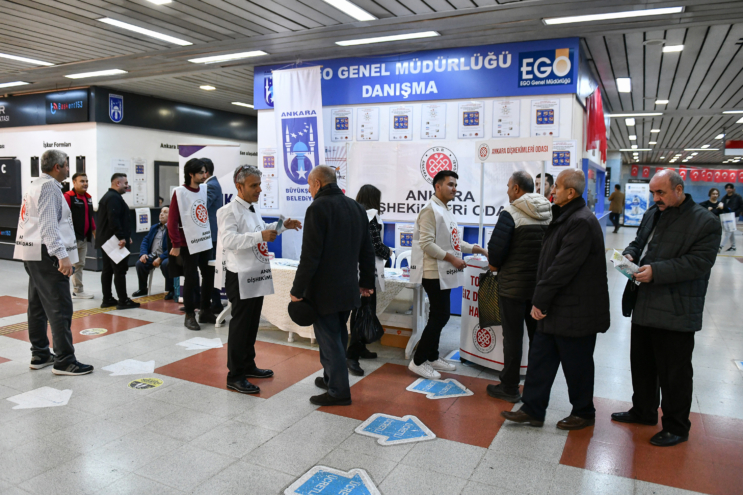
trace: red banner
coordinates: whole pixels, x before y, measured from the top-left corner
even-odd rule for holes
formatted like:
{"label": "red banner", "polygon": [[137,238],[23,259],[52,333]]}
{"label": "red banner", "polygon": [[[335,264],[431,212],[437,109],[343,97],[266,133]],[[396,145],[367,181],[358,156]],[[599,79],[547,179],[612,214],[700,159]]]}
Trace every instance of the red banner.
{"label": "red banner", "polygon": [[729,170],[728,173],[728,182],[734,183],[737,182],[737,171],[735,170]]}
{"label": "red banner", "polygon": [[638,175],[639,170],[639,166],[635,164],[636,165],[631,165],[631,168],[630,173],[632,177],[637,177]]}
{"label": "red banner", "polygon": [[710,169],[705,169],[704,172],[704,180],[707,182],[713,182],[714,176],[714,171]]}
{"label": "red banner", "polygon": [[713,182],[722,182],[726,181],[727,173],[725,173],[723,178],[723,172],[727,172],[726,171],[718,170],[714,170],[713,175]]}
{"label": "red banner", "polygon": [[642,178],[650,178],[650,167],[644,166],[646,167],[642,167]]}
{"label": "red banner", "polygon": [[737,173],[737,177],[738,181],[737,182],[743,183],[743,170],[738,170]]}
{"label": "red banner", "polygon": [[685,181],[687,178],[688,170],[684,168],[680,168],[678,172],[682,179],[683,180]]}
{"label": "red banner", "polygon": [[698,169],[692,169],[690,173],[691,180],[695,182],[702,181],[703,179],[703,171]]}

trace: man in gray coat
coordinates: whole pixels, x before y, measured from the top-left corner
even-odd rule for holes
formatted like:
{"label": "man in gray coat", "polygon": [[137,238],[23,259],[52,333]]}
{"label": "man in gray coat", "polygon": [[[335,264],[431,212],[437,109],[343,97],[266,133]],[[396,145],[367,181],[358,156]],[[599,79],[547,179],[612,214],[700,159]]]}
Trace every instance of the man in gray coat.
{"label": "man in gray coat", "polygon": [[625,316],[632,315],[630,360],[633,386],[633,406],[629,411],[612,414],[612,419],[619,422],[657,425],[657,411],[660,404],[663,412],[662,430],[651,438],[650,443],[657,446],[671,446],[687,440],[691,424],[689,418],[692,401],[693,381],[692,355],[695,332],[701,330],[705,298],[712,267],[715,263],[721,231],[719,220],[693,201],[691,195],[685,194],[682,178],[674,170],[663,170],[655,175],[649,184],[655,204],[644,214],[636,239],[624,250],[625,257],[641,266],[634,279],[641,282],[637,290],[634,306],[622,304]]}

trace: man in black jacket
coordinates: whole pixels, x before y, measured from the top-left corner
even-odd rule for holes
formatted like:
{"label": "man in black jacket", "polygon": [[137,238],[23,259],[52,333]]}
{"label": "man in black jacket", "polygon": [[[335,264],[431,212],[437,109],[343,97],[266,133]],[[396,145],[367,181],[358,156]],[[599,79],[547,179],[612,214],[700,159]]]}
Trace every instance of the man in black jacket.
{"label": "man in black jacket", "polygon": [[532,317],[538,321],[538,326],[530,347],[528,368],[523,393],[523,407],[518,411],[504,411],[500,414],[509,420],[534,426],[543,426],[552,385],[560,365],[562,365],[568,387],[569,398],[573,408],[570,415],[557,423],[557,429],[576,430],[595,424],[595,410],[593,402],[594,368],[593,355],[597,334],[606,332],[610,325],[609,297],[603,229],[582,196],[585,186],[585,177],[581,170],[569,169],[560,173],[555,184],[553,218],[544,237],[537,274],[537,283],[532,300]]}
{"label": "man in black jacket", "polygon": [[[101,199],[99,203],[98,216],[98,224],[95,247],[99,249],[114,235],[119,239],[119,248],[128,247],[132,243],[129,220],[129,207],[122,196],[128,188],[128,180],[126,174],[116,173],[111,176],[111,187]],[[133,301],[128,297],[126,287],[126,273],[128,269],[128,263],[126,259],[117,264],[110,258],[106,252],[102,250],[103,264],[101,279],[103,297],[102,308],[115,306],[119,309],[137,308],[141,305]],[[112,278],[116,289],[118,300],[112,297]]]}
{"label": "man in black jacket", "polygon": [[374,254],[368,227],[368,219],[364,208],[352,199],[346,197],[336,183],[335,169],[322,165],[313,169],[308,177],[309,190],[314,200],[306,212],[300,261],[291,291],[291,301],[299,301],[307,297],[317,312],[318,318],[313,327],[320,350],[320,359],[324,369],[324,378],[316,378],[316,385],[328,391],[324,394],[311,397],[310,402],[317,405],[351,405],[351,400],[346,357],[348,338],[347,322],[352,309],[360,307],[360,295],[370,296],[375,286],[374,275]]}
{"label": "man in black jacket", "polygon": [[658,420],[658,405],[663,409],[662,430],[651,438],[650,443],[659,446],[671,446],[687,440],[691,424],[689,418],[693,395],[693,378],[692,356],[695,332],[701,330],[704,305],[711,269],[715,262],[721,231],[719,219],[694,202],[690,194],[685,194],[683,181],[676,171],[664,170],[654,175],[649,185],[655,203],[643,216],[636,239],[622,253],[641,267],[634,277],[640,281],[632,314],[630,359],[633,387],[633,406],[629,412],[612,413],[612,420],[620,422],[656,425]]}
{"label": "man in black jacket", "polygon": [[487,393],[492,397],[515,403],[520,401],[519,385],[522,356],[522,343],[525,323],[530,342],[533,337],[537,324],[530,314],[532,305],[531,301],[536,283],[536,275],[543,236],[552,218],[550,202],[542,195],[534,192],[534,181],[526,171],[516,171],[509,180],[507,193],[510,203],[500,214],[488,244],[488,258],[491,270],[498,272],[499,299],[502,322],[504,363],[500,375],[500,385],[487,385]]}

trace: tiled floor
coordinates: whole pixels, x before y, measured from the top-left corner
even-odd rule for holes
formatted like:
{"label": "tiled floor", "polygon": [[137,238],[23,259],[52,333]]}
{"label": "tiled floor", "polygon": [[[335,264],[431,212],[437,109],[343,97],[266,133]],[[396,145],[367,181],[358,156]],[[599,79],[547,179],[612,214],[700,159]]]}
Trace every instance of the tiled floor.
{"label": "tiled floor", "polygon": [[[224,493],[279,494],[313,466],[322,465],[341,470],[364,469],[382,494],[608,494],[743,493],[743,374],[732,361],[743,358],[743,309],[735,303],[743,297],[743,268],[740,257],[720,256],[713,270],[704,316],[704,329],[697,334],[694,355],[695,384],[690,442],[668,449],[653,448],[647,441],[660,428],[611,423],[609,413],[628,409],[632,394],[629,366],[629,320],[621,316],[619,304],[625,280],[612,269],[608,270],[612,307],[612,328],[598,338],[595,355],[597,424],[592,428],[567,434],[553,425],[571,411],[563,375],[556,379],[545,426],[541,429],[503,423],[498,413],[515,406],[487,397],[484,386],[497,380],[497,373],[483,368],[464,366],[447,375],[474,391],[473,396],[435,400],[404,390],[417,378],[407,370],[402,349],[372,345],[380,358],[361,362],[368,374],[363,378],[351,377],[353,404],[348,407],[315,408],[307,397],[321,392],[312,383],[322,373],[316,346],[301,338],[289,345],[285,334],[263,321],[257,347],[257,365],[275,370],[274,378],[255,381],[263,388],[259,396],[245,396],[225,390],[228,329],[204,325],[200,333],[185,330],[177,302],[151,301],[136,310],[80,313],[72,325],[78,359],[96,365],[96,373],[82,377],[59,377],[46,370],[30,371],[25,315],[27,277],[20,263],[0,261],[5,283],[0,288],[0,494],[53,493],[219,494]],[[436,440],[388,447],[353,431],[374,413],[416,416],[436,434]],[[65,406],[33,409],[12,409],[16,404],[5,399],[44,387],[73,391]],[[155,362],[154,373],[117,376],[100,368],[129,359]],[[93,310],[100,305],[99,273],[85,272],[86,291],[97,294],[97,300],[74,300],[75,310]],[[459,346],[459,318],[453,317],[442,335],[442,355]],[[189,350],[176,344],[196,337],[219,338],[226,346],[217,349]],[[619,234],[607,234],[607,248],[623,248],[635,231],[624,228]],[[162,379],[162,385],[152,389],[129,389],[128,382],[147,377]],[[105,327],[105,334],[84,336],[80,330]],[[129,289],[136,288],[136,274],[131,269],[128,276]],[[159,290],[164,283],[158,274],[154,282]]]}

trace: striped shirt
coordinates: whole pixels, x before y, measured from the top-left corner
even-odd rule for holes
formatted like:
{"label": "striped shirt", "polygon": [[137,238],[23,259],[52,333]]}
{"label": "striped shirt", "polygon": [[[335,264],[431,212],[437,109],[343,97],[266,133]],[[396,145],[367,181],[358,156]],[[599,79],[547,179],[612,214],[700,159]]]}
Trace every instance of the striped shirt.
{"label": "striped shirt", "polygon": [[46,245],[49,255],[62,259],[68,257],[67,250],[62,242],[59,227],[59,223],[62,218],[62,210],[65,200],[61,190],[62,184],[51,176],[47,174],[41,174],[41,178],[46,178],[51,180],[42,185],[38,202],[39,214],[39,220],[42,244]]}

